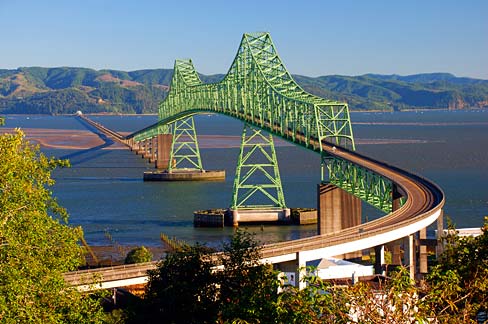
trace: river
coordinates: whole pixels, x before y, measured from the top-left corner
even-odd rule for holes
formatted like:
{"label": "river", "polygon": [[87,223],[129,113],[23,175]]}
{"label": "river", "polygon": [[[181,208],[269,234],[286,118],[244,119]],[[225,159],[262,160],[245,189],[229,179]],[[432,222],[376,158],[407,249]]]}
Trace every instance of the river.
{"label": "river", "polygon": [[[54,171],[53,178],[57,181],[52,190],[62,206],[66,207],[70,215],[70,225],[82,225],[88,243],[94,245],[107,245],[117,243],[123,245],[160,245],[160,232],[190,242],[205,242],[210,245],[218,244],[233,231],[229,229],[193,228],[193,210],[228,207],[230,203],[242,123],[229,117],[205,114],[195,117],[198,135],[204,135],[200,141],[203,164],[206,169],[225,169],[227,174],[226,182],[186,183],[142,182],[142,173],[153,166],[129,151],[118,146],[103,144],[89,148],[67,149],[81,138],[72,137],[61,139],[58,146],[41,146],[45,154],[70,159],[72,167]],[[458,227],[480,227],[488,209],[488,110],[442,111],[375,113],[352,113],[351,118],[358,151],[422,175],[437,183],[444,191],[447,197],[445,212]],[[277,139],[277,153],[286,202],[289,207],[316,207],[316,186],[320,178],[320,160],[317,154]],[[68,116],[40,116],[6,115],[6,127],[21,127],[26,129],[71,130],[85,131],[86,127],[75,118]],[[248,228],[263,242],[279,241],[313,235],[316,228],[312,226],[257,226]],[[157,116],[91,116],[94,120],[119,132],[131,132],[156,122]],[[371,220],[381,215],[373,208],[365,206],[363,210],[363,220]],[[218,139],[209,135],[219,135]]]}

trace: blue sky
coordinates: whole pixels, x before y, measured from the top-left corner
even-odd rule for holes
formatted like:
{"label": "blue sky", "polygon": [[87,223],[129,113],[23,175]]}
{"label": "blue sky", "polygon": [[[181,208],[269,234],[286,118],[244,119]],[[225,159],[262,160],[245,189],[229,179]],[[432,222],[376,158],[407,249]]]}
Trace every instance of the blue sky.
{"label": "blue sky", "polygon": [[12,69],[21,66],[75,66],[99,69],[109,68],[129,71],[150,68],[172,68],[175,58],[192,58],[198,71],[205,74],[225,73],[232,63],[243,32],[269,31],[285,64],[291,73],[313,76],[336,74],[347,75],[359,75],[367,73],[394,74],[402,75],[431,72],[449,72],[455,75],[488,79],[488,0],[362,1],[358,0],[326,1],[251,0],[203,1],[180,0],[164,1],[69,0],[61,1],[0,0],[0,68]]}

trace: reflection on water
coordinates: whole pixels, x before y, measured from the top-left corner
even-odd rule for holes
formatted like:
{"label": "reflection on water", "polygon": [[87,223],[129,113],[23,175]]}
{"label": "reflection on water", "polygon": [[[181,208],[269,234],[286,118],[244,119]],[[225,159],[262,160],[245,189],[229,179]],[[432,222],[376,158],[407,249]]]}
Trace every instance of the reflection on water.
{"label": "reflection on water", "polygon": [[[226,182],[196,183],[144,183],[141,176],[144,171],[153,168],[146,161],[127,150],[112,150],[105,146],[84,150],[43,149],[47,154],[70,158],[73,167],[55,171],[53,175],[57,182],[53,189],[61,204],[67,208],[71,216],[70,223],[83,226],[88,243],[101,245],[110,243],[104,234],[108,231],[119,244],[135,244],[158,245],[160,232],[191,242],[207,242],[211,245],[217,244],[232,232],[232,228],[216,229],[192,228],[193,210],[228,207],[231,199],[232,186],[238,150],[234,142],[241,135],[242,123],[227,117],[202,115],[196,117],[197,132],[202,135],[219,135],[223,137],[206,136],[225,148],[208,148],[213,145],[202,145],[201,151],[204,167],[208,169],[225,169],[227,174]],[[451,217],[459,227],[475,227],[481,225],[483,216],[488,214],[488,149],[488,110],[471,112],[352,113],[353,128],[358,151],[418,173],[431,179],[442,187],[447,197],[445,213]],[[320,178],[319,156],[302,148],[288,145],[278,145],[277,152],[287,205],[291,207],[316,207],[316,185]],[[7,116],[6,127],[66,129],[85,130],[84,126],[71,117],[62,116]],[[316,226],[297,227],[255,226],[249,228],[264,242],[284,240],[314,235]],[[132,132],[157,121],[157,116],[94,116],[94,120],[120,132]],[[363,218],[372,219],[380,214],[368,206],[364,211]]]}

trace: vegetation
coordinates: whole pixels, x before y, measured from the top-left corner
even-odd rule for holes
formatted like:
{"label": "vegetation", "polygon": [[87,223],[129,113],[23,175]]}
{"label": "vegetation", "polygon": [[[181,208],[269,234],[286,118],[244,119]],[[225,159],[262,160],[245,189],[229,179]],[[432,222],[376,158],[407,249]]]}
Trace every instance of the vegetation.
{"label": "vegetation", "polygon": [[72,228],[66,225],[67,213],[52,196],[48,187],[54,183],[49,174],[55,167],[66,166],[67,162],[45,157],[38,149],[25,141],[23,133],[19,130],[12,134],[0,135],[0,212],[0,323],[99,323],[103,321],[104,315],[98,301],[83,295],[73,288],[67,287],[62,274],[76,269],[82,264],[83,250],[77,243],[82,235],[82,228]]}
{"label": "vegetation", "polygon": [[162,317],[169,323],[215,323],[217,316],[217,303],[215,299],[217,291],[217,281],[212,270],[214,264],[210,256],[211,251],[203,246],[197,245],[192,247],[188,246],[170,253],[160,262],[157,269],[149,273],[149,281],[146,290],[143,309],[138,311],[134,323],[160,323]]}
{"label": "vegetation", "polygon": [[[136,311],[136,315],[133,319],[134,323],[160,323],[163,317],[167,323],[230,323],[237,321],[252,323],[274,323],[277,313],[276,307],[278,282],[275,274],[268,266],[259,264],[259,250],[256,243],[247,232],[237,231],[229,243],[225,244],[224,251],[217,255],[213,250],[201,245],[183,247],[168,254],[159,264],[157,269],[150,272],[150,279],[147,286],[143,306]],[[215,271],[216,265],[223,265],[225,270]]]}
{"label": "vegetation", "polygon": [[[159,102],[164,99],[169,89],[173,71],[169,69],[142,70],[129,72],[113,70],[98,70],[65,67],[57,68],[25,67],[14,70],[0,70],[0,113],[18,113],[69,114],[80,110],[88,112],[135,113],[155,113]],[[314,78],[297,75],[293,77],[306,90],[319,96],[334,100],[347,101],[352,110],[378,110],[429,109],[434,108],[455,109],[488,107],[488,80],[461,78],[445,73],[434,73],[407,76],[370,74],[354,77],[333,75]],[[200,76],[204,82],[219,82],[223,75]]]}
{"label": "vegetation", "polygon": [[[300,290],[294,287],[281,284],[282,292],[278,294],[278,274],[265,265],[259,264],[259,247],[248,233],[237,231],[218,258],[212,257],[212,251],[202,246],[188,247],[169,254],[151,274],[144,302],[144,311],[138,311],[149,324],[164,318],[170,323],[360,323],[425,323],[429,322],[444,323],[475,323],[476,314],[488,304],[488,264],[487,260],[488,218],[486,218],[482,235],[475,238],[459,238],[454,230],[446,238],[446,250],[425,281],[420,284],[411,281],[408,271],[403,267],[391,273],[389,278],[372,283],[360,282],[348,287],[334,285],[321,281],[310,268],[305,277],[306,289]],[[219,272],[212,269],[218,265],[224,265]]]}
{"label": "vegetation", "polygon": [[428,287],[427,292],[431,293],[425,300],[427,307],[431,312],[429,316],[435,316],[440,320],[447,323],[464,323],[472,321],[480,310],[488,311],[488,216],[485,220],[481,235],[476,237],[466,237],[460,238],[452,225],[448,226],[450,230],[445,238],[446,242],[445,250],[439,259],[437,265],[431,269],[428,278]]}
{"label": "vegetation", "polygon": [[219,288],[219,316],[221,321],[230,323],[237,320],[250,323],[274,323],[278,315],[276,306],[279,283],[277,279],[277,273],[269,266],[260,263],[260,249],[257,243],[249,233],[240,230],[236,230],[229,243],[224,244],[224,250],[219,263],[223,266],[223,270],[217,273]]}
{"label": "vegetation", "polygon": [[142,246],[133,249],[129,251],[125,259],[125,264],[131,264],[148,262],[152,261],[153,255],[146,247]]}

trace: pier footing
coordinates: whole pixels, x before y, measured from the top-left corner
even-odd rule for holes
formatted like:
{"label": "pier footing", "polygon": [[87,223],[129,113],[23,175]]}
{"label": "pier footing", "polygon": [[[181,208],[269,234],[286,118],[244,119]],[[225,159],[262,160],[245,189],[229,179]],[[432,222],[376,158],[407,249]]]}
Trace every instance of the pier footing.
{"label": "pier footing", "polygon": [[[258,210],[244,210],[244,219],[239,219],[240,222],[244,222],[247,224],[261,224],[294,225],[306,225],[315,224],[317,221],[317,213],[316,209],[308,208],[293,208],[289,209],[273,210],[268,209]],[[213,227],[236,226],[234,220],[235,213],[232,209],[211,209],[194,211],[194,227]],[[243,213],[242,209],[239,213]],[[242,214],[238,214],[239,218]]]}
{"label": "pier footing", "polygon": [[156,171],[148,171],[144,172],[143,180],[146,181],[225,181],[225,170],[209,170],[205,171],[193,170],[179,170],[170,172],[166,171],[154,170]]}

